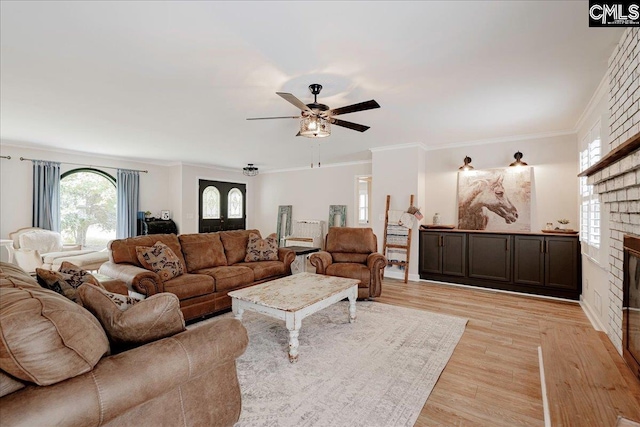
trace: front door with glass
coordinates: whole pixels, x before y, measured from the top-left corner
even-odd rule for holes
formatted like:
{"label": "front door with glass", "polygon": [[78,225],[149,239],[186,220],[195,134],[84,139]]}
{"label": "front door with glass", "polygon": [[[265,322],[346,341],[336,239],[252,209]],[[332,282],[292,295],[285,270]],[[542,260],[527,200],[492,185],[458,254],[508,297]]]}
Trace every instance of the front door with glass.
{"label": "front door with glass", "polygon": [[199,232],[212,232],[226,230],[246,229],[246,184],[217,181],[203,180],[199,180]]}

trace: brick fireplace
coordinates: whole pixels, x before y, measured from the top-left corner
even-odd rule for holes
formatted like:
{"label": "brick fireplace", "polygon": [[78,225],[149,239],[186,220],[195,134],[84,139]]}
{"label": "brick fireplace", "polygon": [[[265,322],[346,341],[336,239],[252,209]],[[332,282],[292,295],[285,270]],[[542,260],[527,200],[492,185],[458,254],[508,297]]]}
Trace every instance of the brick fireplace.
{"label": "brick fireplace", "polygon": [[588,176],[588,181],[600,195],[602,211],[609,212],[609,266],[608,270],[609,284],[609,319],[608,336],[622,355],[623,289],[623,264],[624,260],[623,239],[625,235],[640,236],[640,71],[639,63],[640,45],[640,28],[631,28],[626,30],[609,60],[608,73],[609,81],[610,153],[583,174]]}

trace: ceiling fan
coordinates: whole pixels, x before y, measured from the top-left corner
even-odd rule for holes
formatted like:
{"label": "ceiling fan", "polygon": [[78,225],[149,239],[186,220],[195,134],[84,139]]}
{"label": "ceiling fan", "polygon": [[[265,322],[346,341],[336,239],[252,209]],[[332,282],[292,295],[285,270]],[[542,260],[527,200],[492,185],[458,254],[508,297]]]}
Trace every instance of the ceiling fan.
{"label": "ceiling fan", "polygon": [[300,116],[263,117],[259,118],[247,118],[247,120],[286,119],[301,119],[300,124],[300,130],[296,136],[302,136],[313,138],[328,137],[331,133],[331,124],[362,132],[370,128],[367,126],[335,118],[334,116],[372,109],[380,108],[380,105],[374,100],[367,101],[335,109],[331,109],[326,105],[317,102],[317,97],[322,89],[321,84],[310,84],[309,89],[314,98],[314,103],[306,104],[290,93],[278,92],[275,93],[301,110]]}

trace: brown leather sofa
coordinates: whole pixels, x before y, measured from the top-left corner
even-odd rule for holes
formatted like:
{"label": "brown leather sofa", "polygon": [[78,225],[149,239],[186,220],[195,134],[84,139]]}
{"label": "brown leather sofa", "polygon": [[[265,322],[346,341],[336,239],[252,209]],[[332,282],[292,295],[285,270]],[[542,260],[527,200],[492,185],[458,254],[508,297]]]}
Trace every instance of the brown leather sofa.
{"label": "brown leather sofa", "polygon": [[362,299],[380,296],[383,276],[387,261],[386,257],[377,252],[377,239],[371,228],[331,227],[325,239],[325,250],[312,254],[309,259],[312,265],[316,267],[316,273],[320,274],[350,278],[359,279],[358,298]]}
{"label": "brown leather sofa", "polygon": [[238,420],[241,409],[241,397],[235,362],[249,344],[246,331],[239,321],[232,319],[220,319],[115,355],[109,355],[109,343],[99,322],[88,311],[59,294],[40,287],[36,281],[17,267],[6,263],[0,263],[0,395],[0,425],[5,426],[133,426],[231,426]]}
{"label": "brown leather sofa", "polygon": [[[100,273],[126,282],[134,290],[146,296],[161,292],[171,292],[178,296],[181,309],[187,321],[231,308],[231,300],[227,292],[286,276],[291,274],[291,264],[295,258],[295,252],[285,248],[279,248],[277,261],[244,262],[249,233],[260,234],[258,230],[235,230],[210,233],[184,234],[177,236],[173,234],[162,234],[142,236],[116,240],[109,243],[110,261],[101,266]],[[151,246],[159,241],[170,247],[185,267],[185,273],[165,282],[155,273],[143,268],[136,255],[136,246]]]}

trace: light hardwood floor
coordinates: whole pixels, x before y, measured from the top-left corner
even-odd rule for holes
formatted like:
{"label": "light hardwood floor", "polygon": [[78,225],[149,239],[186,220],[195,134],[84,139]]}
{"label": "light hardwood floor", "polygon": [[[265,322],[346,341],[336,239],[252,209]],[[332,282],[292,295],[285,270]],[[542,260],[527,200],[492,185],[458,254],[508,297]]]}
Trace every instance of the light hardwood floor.
{"label": "light hardwood floor", "polygon": [[382,295],[375,301],[468,318],[468,323],[465,332],[423,409],[415,426],[492,426],[544,426],[538,358],[538,347],[541,343],[540,332],[540,323],[592,327],[580,306],[576,303],[501,293],[488,290],[479,290],[425,282],[410,282],[406,284],[399,280],[384,279]]}

